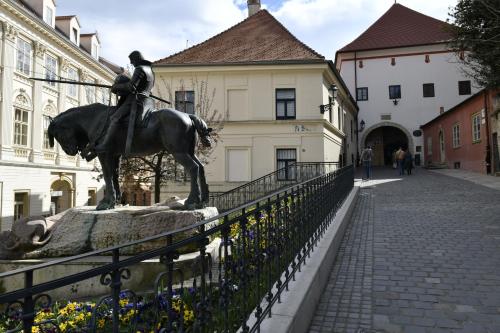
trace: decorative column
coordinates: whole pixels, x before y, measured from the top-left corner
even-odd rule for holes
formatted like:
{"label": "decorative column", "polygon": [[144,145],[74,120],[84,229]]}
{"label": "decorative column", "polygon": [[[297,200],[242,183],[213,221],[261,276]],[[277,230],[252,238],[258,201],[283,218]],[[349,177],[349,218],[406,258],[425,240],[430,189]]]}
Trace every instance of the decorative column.
{"label": "decorative column", "polygon": [[[39,81],[33,81],[32,101],[33,105],[31,133],[32,162],[40,162],[43,158],[42,150],[43,132],[43,120],[42,109],[44,101],[43,100],[43,82]],[[39,77],[47,70],[44,68],[46,48],[45,45],[38,41],[33,42],[34,56],[33,77]]]}
{"label": "decorative column", "polygon": [[2,82],[1,101],[0,130],[1,134],[0,141],[1,146],[0,153],[0,160],[10,159],[13,155],[13,151],[12,147],[13,137],[13,83],[14,69],[16,65],[16,39],[19,31],[12,25],[4,21],[3,25],[2,36],[2,52],[3,56],[2,61]]}

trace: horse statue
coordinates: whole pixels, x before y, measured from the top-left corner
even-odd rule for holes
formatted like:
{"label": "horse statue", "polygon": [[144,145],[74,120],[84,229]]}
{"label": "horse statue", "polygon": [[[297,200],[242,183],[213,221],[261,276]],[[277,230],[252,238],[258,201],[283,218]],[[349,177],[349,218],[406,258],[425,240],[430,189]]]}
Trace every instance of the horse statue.
{"label": "horse statue", "polygon": [[[190,174],[191,187],[189,195],[184,204],[185,208],[191,210],[203,207],[209,198],[209,192],[205,177],[203,165],[194,153],[196,142],[196,132],[200,137],[203,146],[211,146],[210,130],[201,118],[172,109],[162,109],[149,112],[145,121],[138,120],[144,125],[135,128],[129,156],[144,156],[167,150],[181,166]],[[112,142],[109,151],[99,152],[89,158],[87,154],[89,146],[93,146],[101,140],[104,132],[104,128],[109,122],[109,115],[117,108],[98,103],[72,108],[60,114],[51,120],[48,129],[50,147],[54,147],[54,138],[58,141],[64,152],[69,155],[74,156],[79,153],[89,161],[97,155],[100,162],[105,183],[105,196],[97,205],[97,210],[113,209],[121,197],[120,189],[118,180],[121,157],[124,153],[127,134],[127,123],[123,124]]]}

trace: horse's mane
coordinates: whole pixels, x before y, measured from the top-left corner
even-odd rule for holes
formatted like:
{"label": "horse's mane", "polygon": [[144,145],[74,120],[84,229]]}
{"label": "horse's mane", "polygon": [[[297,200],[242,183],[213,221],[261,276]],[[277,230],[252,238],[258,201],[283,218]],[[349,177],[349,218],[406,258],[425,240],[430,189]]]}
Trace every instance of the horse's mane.
{"label": "horse's mane", "polygon": [[[108,108],[108,106],[104,104],[100,103],[94,103],[87,105],[74,107],[67,110],[57,115],[53,120],[60,120],[72,115],[77,112],[88,111],[86,110],[91,109],[95,112],[102,112]],[[103,106],[102,110],[98,107]]]}

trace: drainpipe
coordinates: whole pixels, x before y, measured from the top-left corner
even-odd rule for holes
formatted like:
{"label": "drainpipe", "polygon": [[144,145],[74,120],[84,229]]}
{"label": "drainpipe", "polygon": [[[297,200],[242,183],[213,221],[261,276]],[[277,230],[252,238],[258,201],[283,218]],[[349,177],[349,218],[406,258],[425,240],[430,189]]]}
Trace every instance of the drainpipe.
{"label": "drainpipe", "polygon": [[486,139],[486,156],[485,160],[486,164],[486,168],[487,174],[491,174],[491,159],[490,140],[489,119],[488,104],[488,100],[489,90],[485,88],[484,95],[484,103],[485,117]]}
{"label": "drainpipe", "polygon": [[[357,154],[356,159],[357,164],[359,164],[359,156],[360,158],[359,150],[360,146],[359,139],[359,121],[358,123],[359,109],[356,115],[356,140],[357,146],[356,150]],[[355,50],[354,55],[354,76],[355,84],[354,97],[357,102],[357,53]]]}

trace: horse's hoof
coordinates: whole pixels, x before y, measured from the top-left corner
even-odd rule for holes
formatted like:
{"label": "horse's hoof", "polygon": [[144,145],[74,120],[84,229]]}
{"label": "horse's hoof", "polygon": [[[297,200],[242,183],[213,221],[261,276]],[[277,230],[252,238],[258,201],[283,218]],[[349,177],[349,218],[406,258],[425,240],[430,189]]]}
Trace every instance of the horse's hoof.
{"label": "horse's hoof", "polygon": [[101,210],[106,210],[113,209],[115,206],[105,202],[101,202],[96,208],[96,210],[100,211]]}
{"label": "horse's hoof", "polygon": [[187,210],[193,210],[197,209],[196,204],[194,203],[187,203],[189,204],[184,204],[184,209]]}

